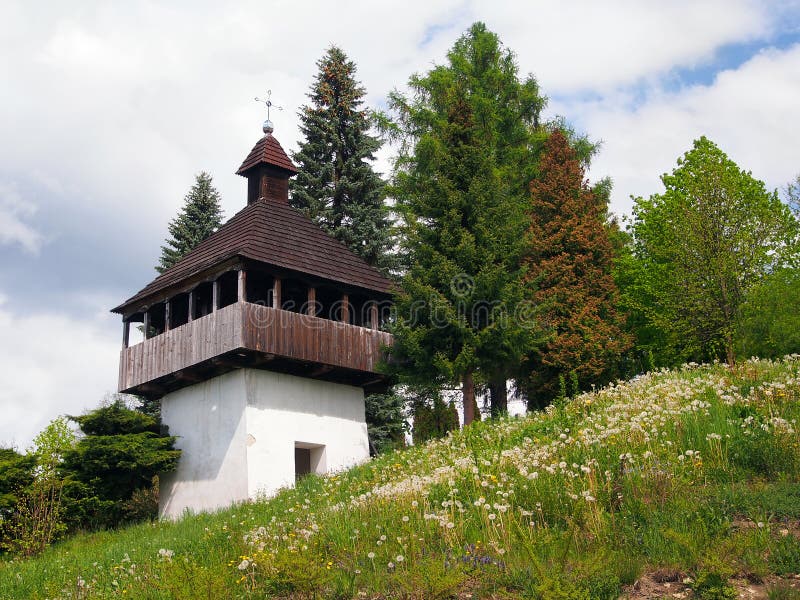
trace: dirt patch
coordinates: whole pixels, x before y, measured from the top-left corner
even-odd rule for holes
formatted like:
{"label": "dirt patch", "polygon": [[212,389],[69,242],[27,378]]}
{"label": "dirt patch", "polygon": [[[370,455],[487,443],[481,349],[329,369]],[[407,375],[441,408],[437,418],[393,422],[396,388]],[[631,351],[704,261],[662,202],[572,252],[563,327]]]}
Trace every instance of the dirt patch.
{"label": "dirt patch", "polygon": [[[689,584],[683,583],[684,577],[675,571],[663,570],[658,570],[641,576],[633,585],[627,587],[620,598],[631,600],[682,599],[689,599],[695,597]],[[800,591],[800,576],[783,578],[770,576],[765,581],[758,583],[753,583],[746,579],[734,578],[729,583],[736,588],[738,598],[749,600],[767,600],[769,590],[778,587],[785,587]]]}

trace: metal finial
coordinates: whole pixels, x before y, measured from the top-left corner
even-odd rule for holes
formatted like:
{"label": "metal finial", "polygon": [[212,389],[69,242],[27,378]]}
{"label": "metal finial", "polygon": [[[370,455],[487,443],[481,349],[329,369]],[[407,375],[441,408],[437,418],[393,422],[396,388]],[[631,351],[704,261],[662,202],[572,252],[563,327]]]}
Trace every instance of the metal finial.
{"label": "metal finial", "polygon": [[283,107],[275,105],[271,100],[271,90],[267,90],[266,97],[264,98],[260,98],[256,97],[255,99],[257,102],[264,103],[267,109],[267,118],[262,125],[262,129],[265,134],[270,135],[274,130],[274,126],[270,118],[270,109],[273,107],[278,110],[283,110]]}

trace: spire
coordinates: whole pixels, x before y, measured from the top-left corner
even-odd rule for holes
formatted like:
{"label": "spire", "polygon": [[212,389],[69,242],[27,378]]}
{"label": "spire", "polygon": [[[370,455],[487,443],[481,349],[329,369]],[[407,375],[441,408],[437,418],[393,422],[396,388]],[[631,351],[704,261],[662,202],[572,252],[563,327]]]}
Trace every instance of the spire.
{"label": "spire", "polygon": [[[274,127],[269,117],[270,108],[274,106],[270,99],[272,92],[268,90],[266,99],[255,98],[267,106],[267,118],[264,122],[262,128],[265,134],[256,144],[235,173],[248,178],[248,205],[262,198],[288,204],[288,179],[297,173],[297,169],[273,135]],[[278,110],[282,108],[275,106]]]}

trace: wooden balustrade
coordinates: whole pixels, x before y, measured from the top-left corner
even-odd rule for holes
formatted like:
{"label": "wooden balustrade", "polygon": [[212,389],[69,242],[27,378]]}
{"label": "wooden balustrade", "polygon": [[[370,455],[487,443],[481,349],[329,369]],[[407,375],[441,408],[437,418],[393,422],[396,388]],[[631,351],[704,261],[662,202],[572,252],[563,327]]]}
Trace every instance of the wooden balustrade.
{"label": "wooden balustrade", "polygon": [[195,366],[231,352],[239,351],[262,354],[300,362],[373,374],[382,355],[382,347],[392,345],[392,336],[385,332],[245,302],[237,302],[122,350],[120,364],[119,391],[141,392],[139,387],[171,375],[181,373]]}

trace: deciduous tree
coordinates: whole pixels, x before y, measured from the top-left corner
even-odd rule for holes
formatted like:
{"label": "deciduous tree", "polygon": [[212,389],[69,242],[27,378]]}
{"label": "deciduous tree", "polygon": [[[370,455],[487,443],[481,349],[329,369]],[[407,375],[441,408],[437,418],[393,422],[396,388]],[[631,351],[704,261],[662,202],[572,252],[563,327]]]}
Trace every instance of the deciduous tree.
{"label": "deciduous tree", "polygon": [[768,192],[763,183],[742,170],[709,139],[701,137],[683,157],[671,174],[662,175],[665,193],[635,199],[631,230],[634,236],[633,283],[626,292],[627,300],[644,314],[651,323],[665,333],[669,342],[686,358],[735,360],[734,338],[741,307],[750,291],[765,275],[797,260],[797,222],[775,192]]}

